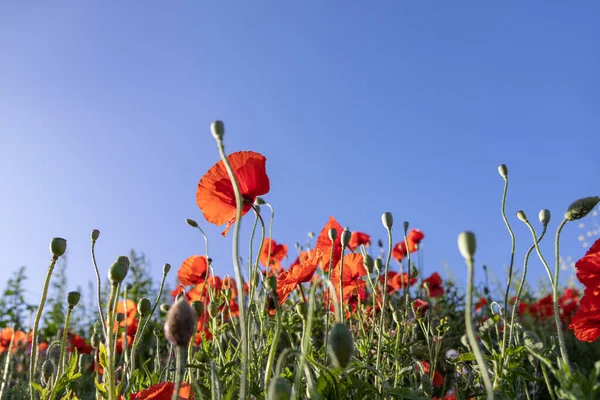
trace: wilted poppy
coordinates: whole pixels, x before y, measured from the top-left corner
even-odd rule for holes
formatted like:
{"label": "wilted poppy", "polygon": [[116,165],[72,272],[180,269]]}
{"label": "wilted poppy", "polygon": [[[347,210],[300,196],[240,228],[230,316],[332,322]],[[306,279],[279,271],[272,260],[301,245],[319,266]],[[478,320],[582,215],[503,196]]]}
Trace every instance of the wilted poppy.
{"label": "wilted poppy", "polygon": [[[227,224],[222,234],[224,237],[235,221],[237,205],[233,186],[223,162],[219,162],[211,167],[201,179],[197,187],[196,198],[197,203],[207,221],[218,226]],[[268,193],[270,189],[270,182],[266,172],[266,158],[261,154],[250,151],[240,151],[229,155],[228,160],[237,179],[243,202],[242,209],[242,215],[246,214],[251,208],[257,197]]]}

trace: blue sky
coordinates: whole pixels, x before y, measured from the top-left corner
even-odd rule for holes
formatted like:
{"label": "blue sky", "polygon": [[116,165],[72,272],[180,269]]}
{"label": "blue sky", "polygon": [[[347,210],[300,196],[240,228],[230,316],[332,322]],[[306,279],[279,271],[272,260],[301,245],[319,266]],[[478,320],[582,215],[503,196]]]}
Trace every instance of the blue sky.
{"label": "blue sky", "polygon": [[[5,278],[23,264],[29,269],[29,299],[37,301],[49,259],[48,244],[54,235],[68,239],[69,290],[94,278],[89,255],[89,232],[99,228],[98,259],[104,276],[112,260],[134,248],[147,254],[157,279],[165,261],[176,267],[188,256],[204,252],[201,236],[183,223],[185,218],[195,218],[209,233],[212,255],[219,274],[231,273],[231,237],[221,238],[222,228],[206,224],[195,202],[195,190],[201,176],[219,159],[208,125],[216,118],[225,121],[227,151],[252,150],[265,154],[272,188],[266,198],[276,209],[274,239],[291,245],[304,241],[308,231],[318,232],[332,214],[345,226],[371,234],[374,240],[386,237],[379,216],[391,210],[399,227],[404,219],[427,234],[423,244],[426,274],[437,270],[464,283],[465,267],[455,244],[459,231],[474,230],[479,244],[476,263],[485,264],[500,278],[509,259],[510,240],[499,213],[503,182],[497,172],[498,163],[508,164],[511,178],[507,210],[517,232],[517,267],[532,239],[513,213],[522,208],[536,222],[541,207],[553,210],[552,233],[567,206],[576,198],[600,194],[598,146],[600,142],[600,54],[598,50],[600,4],[593,2],[553,4],[537,1],[502,4],[483,2],[376,2],[210,2],[70,2],[48,5],[11,1],[0,6],[0,168],[3,192],[0,198],[0,241]],[[586,252],[578,236],[593,231],[589,243],[599,236],[590,216],[583,227],[569,223],[563,234],[563,253],[576,259]],[[531,280],[545,276],[540,264],[533,262]],[[253,219],[245,217],[242,229],[247,235]]]}

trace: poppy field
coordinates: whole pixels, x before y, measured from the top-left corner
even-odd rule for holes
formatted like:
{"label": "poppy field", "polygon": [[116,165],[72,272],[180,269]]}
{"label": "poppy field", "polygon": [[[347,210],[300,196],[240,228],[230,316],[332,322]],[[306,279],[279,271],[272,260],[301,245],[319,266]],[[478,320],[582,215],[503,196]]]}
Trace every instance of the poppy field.
{"label": "poppy field", "polygon": [[[376,244],[367,232],[349,231],[334,215],[308,235],[305,245],[290,246],[277,241],[276,205],[268,202],[270,184],[265,155],[254,151],[224,152],[225,125],[217,120],[210,125],[220,159],[199,178],[195,199],[205,221],[186,220],[187,225],[201,235],[205,245],[178,266],[164,265],[160,283],[146,276],[136,256],[120,256],[106,269],[95,261],[102,242],[99,230],[91,231],[91,265],[98,279],[88,293],[70,292],[57,303],[48,293],[67,248],[67,240],[57,237],[50,241],[50,262],[39,303],[29,309],[31,322],[15,315],[20,308],[21,275],[10,280],[0,305],[11,312],[0,330],[0,399],[153,399],[157,400],[196,399],[489,399],[599,399],[600,389],[600,238],[575,265],[578,284],[565,286],[560,281],[560,236],[564,225],[583,219],[597,207],[600,197],[585,197],[554,213],[544,209],[533,217],[518,210],[515,218],[529,229],[531,236],[517,238],[529,246],[523,260],[515,256],[515,236],[505,208],[509,182],[508,166],[497,167],[505,191],[499,204],[512,243],[506,288],[498,292],[473,280],[474,270],[483,268],[477,261],[477,233],[466,231],[453,238],[464,261],[467,286],[459,287],[438,272],[422,275],[420,249],[428,233],[383,211],[381,221],[387,239]],[[232,259],[214,261],[210,255],[210,239],[202,228],[205,223],[223,227],[222,236],[232,239]],[[527,265],[534,258],[542,262],[547,276],[547,291],[540,293],[527,286]],[[249,243],[240,241],[240,222],[253,225]],[[542,253],[540,242],[552,241],[553,254]],[[93,307],[81,312],[84,295],[93,299]],[[560,221],[556,232],[549,232],[551,217]],[[221,277],[215,273],[215,264],[227,269]],[[166,283],[176,275],[177,285],[170,289]],[[55,327],[47,315],[61,317]]]}

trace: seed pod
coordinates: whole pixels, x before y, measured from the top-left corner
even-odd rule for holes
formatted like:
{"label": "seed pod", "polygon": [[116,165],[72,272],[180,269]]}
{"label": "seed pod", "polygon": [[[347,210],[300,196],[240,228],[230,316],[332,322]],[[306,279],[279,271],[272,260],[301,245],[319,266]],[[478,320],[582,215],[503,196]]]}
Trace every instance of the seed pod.
{"label": "seed pod", "polygon": [[130,265],[129,258],[125,256],[119,256],[115,262],[110,266],[108,275],[111,282],[115,285],[122,282],[125,278],[128,272],[129,266]]}
{"label": "seed pod", "polygon": [[66,252],[67,244],[66,240],[62,238],[56,237],[56,238],[51,239],[50,250],[53,256],[58,258],[58,257],[62,256]]}
{"label": "seed pod", "polygon": [[354,348],[352,334],[344,323],[338,323],[330,330],[329,341],[329,351],[336,364],[343,369],[347,366],[352,356]]}
{"label": "seed pod", "polygon": [[73,291],[68,293],[67,298],[68,302],[68,306],[71,308],[75,307],[78,303],[80,299],[80,293],[76,291]]}
{"label": "seed pod", "polygon": [[351,237],[351,233],[347,228],[342,231],[341,238],[340,242],[343,247],[347,247],[350,241]]}
{"label": "seed pod", "polygon": [[572,203],[569,207],[565,213],[565,217],[568,221],[572,221],[580,219],[584,217],[593,210],[596,205],[600,202],[600,197],[596,196],[593,196],[580,199]]}
{"label": "seed pod", "polygon": [[268,391],[267,400],[290,400],[292,392],[292,387],[288,381],[281,377],[274,377],[270,382]]}
{"label": "seed pod", "polygon": [[151,312],[152,308],[152,305],[150,299],[146,298],[141,298],[138,303],[137,308],[138,312],[142,317],[147,315]]}
{"label": "seed pod", "polygon": [[194,310],[193,310],[185,299],[178,299],[175,303],[169,310],[167,314],[164,329],[165,336],[170,343],[174,345],[183,346],[187,345],[190,339],[194,333],[196,328],[198,318]]}
{"label": "seed pod", "polygon": [[368,254],[367,253],[363,259],[363,265],[368,272],[368,273],[372,273],[374,269],[374,261],[372,257]]}
{"label": "seed pod", "polygon": [[328,236],[329,238],[332,242],[336,240],[338,232],[337,231],[335,228],[330,228],[328,232]]}

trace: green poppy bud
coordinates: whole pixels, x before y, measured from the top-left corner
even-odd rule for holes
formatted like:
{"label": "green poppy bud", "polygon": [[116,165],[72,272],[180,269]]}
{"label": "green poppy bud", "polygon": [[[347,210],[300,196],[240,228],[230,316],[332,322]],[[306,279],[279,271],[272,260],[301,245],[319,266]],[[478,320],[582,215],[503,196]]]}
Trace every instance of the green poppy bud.
{"label": "green poppy bud", "polygon": [[194,310],[195,310],[197,315],[200,316],[203,314],[204,310],[204,305],[201,301],[197,300],[194,300],[191,305]]}
{"label": "green poppy bud", "polygon": [[391,213],[390,212],[386,212],[382,214],[382,222],[384,227],[389,230],[390,229],[392,228],[393,224],[393,217]]}
{"label": "green poppy bud", "polygon": [[129,258],[125,256],[119,256],[115,262],[111,266],[109,269],[109,273],[108,275],[111,282],[116,285],[117,284],[123,282],[128,272],[129,266]]}
{"label": "green poppy bud", "polygon": [[502,178],[506,179],[508,178],[508,169],[506,165],[504,164],[502,164],[498,166],[498,171]]}
{"label": "green poppy bud", "polygon": [[600,202],[600,197],[596,196],[593,196],[580,199],[574,202],[570,205],[565,213],[565,217],[568,221],[572,221],[580,219],[584,217],[593,210],[596,205]]}
{"label": "green poppy bud", "polygon": [[67,246],[67,244],[66,240],[62,238],[56,237],[56,238],[51,239],[50,250],[53,256],[57,258],[65,254]]}
{"label": "green poppy bud", "polygon": [[117,313],[116,316],[116,321],[119,323],[123,322],[125,318],[125,315],[122,313]]}
{"label": "green poppy bud", "polygon": [[175,304],[169,309],[164,326],[164,330],[165,336],[170,343],[174,345],[181,346],[186,346],[196,329],[198,317],[195,312],[190,306],[185,298],[183,299],[176,300]]}
{"label": "green poppy bud", "polygon": [[98,349],[100,345],[100,337],[98,333],[96,332],[94,332],[91,336],[91,337],[90,341],[92,346],[94,349]]}
{"label": "green poppy bud", "polygon": [[68,302],[68,306],[71,308],[75,307],[78,303],[80,299],[80,293],[76,291],[73,291],[68,293],[67,298]]}
{"label": "green poppy bud", "polygon": [[277,281],[275,277],[271,275],[271,276],[268,277],[266,283],[267,281],[267,287],[274,291],[276,291],[277,287]]}
{"label": "green poppy bud", "polygon": [[472,259],[475,253],[476,249],[476,239],[474,234],[470,231],[466,231],[460,233],[458,237],[458,247],[461,254],[465,259],[470,260]]}
{"label": "green poppy bud", "polygon": [[163,313],[168,313],[170,306],[168,304],[164,303],[159,306],[159,310]]}
{"label": "green poppy bud", "polygon": [[209,315],[211,318],[215,318],[218,314],[219,310],[219,306],[217,302],[211,301],[208,306],[208,311]]}
{"label": "green poppy bud", "polygon": [[345,229],[344,229],[341,235],[341,244],[343,247],[347,247],[351,238],[351,233],[347,228]]}
{"label": "green poppy bud", "polygon": [[382,270],[383,266],[383,260],[379,257],[374,260],[375,270],[379,272],[380,271]]}
{"label": "green poppy bud", "polygon": [[338,232],[337,231],[335,228],[330,228],[328,231],[328,236],[329,238],[332,242],[336,240]]}
{"label": "green poppy bud", "polygon": [[333,359],[340,368],[344,369],[348,364],[352,356],[354,349],[352,334],[344,323],[337,323],[332,328],[329,335],[329,351]]}
{"label": "green poppy bud", "polygon": [[139,314],[144,317],[150,313],[152,309],[152,305],[150,299],[144,297],[140,299],[137,305],[137,309]]}
{"label": "green poppy bud", "polygon": [[195,220],[187,218],[185,221],[186,221],[186,222],[190,227],[197,228],[198,226],[197,222]]}
{"label": "green poppy bud", "polygon": [[549,210],[547,209],[542,209],[539,213],[539,219],[540,223],[544,226],[547,226],[550,221],[551,217],[551,214]]}
{"label": "green poppy bud", "polygon": [[300,303],[298,303],[295,307],[296,311],[301,318],[304,319],[306,318],[308,312],[308,308],[306,304],[307,303],[302,302]]}
{"label": "green poppy bud", "polygon": [[163,265],[163,274],[165,275],[169,273],[171,268],[171,265],[168,263],[167,263]]}
{"label": "green poppy bud", "polygon": [[211,132],[214,138],[219,141],[223,139],[224,133],[224,124],[221,120],[216,120],[211,123]]}
{"label": "green poppy bud", "polygon": [[520,211],[517,211],[516,215],[520,221],[527,222],[527,218],[525,214],[522,210],[518,210]]}
{"label": "green poppy bud", "polygon": [[51,381],[55,371],[55,368],[53,362],[49,359],[47,359],[43,362],[42,367],[42,376],[44,385],[48,385]]}
{"label": "green poppy bud", "polygon": [[94,243],[99,238],[100,232],[98,229],[93,229],[91,233],[91,239]]}
{"label": "green poppy bud", "polygon": [[368,273],[372,273],[374,269],[374,261],[372,257],[368,254],[366,254],[363,258],[363,264]]}
{"label": "green poppy bud", "polygon": [[288,381],[281,377],[274,377],[270,382],[268,391],[267,400],[288,400],[291,398],[292,390],[291,384]]}
{"label": "green poppy bud", "polygon": [[260,197],[256,197],[255,202],[256,205],[260,206],[266,204],[265,200]]}

